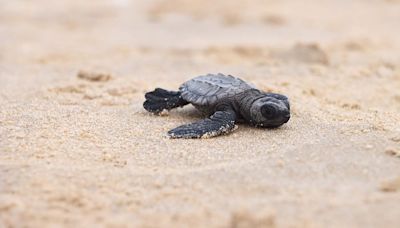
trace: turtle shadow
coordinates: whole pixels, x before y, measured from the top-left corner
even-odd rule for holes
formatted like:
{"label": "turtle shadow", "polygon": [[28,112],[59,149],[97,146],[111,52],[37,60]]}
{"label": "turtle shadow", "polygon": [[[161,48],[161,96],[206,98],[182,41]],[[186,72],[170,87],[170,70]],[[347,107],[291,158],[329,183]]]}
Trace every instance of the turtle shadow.
{"label": "turtle shadow", "polygon": [[187,106],[189,107],[184,107],[176,109],[174,109],[170,111],[170,115],[177,116],[184,118],[193,119],[202,119],[207,117],[194,107],[192,106]]}
{"label": "turtle shadow", "polygon": [[257,131],[274,132],[285,132],[290,130],[291,128],[285,124],[282,125],[277,127],[257,127],[253,126],[248,123],[242,121],[238,122],[236,122],[237,127],[238,125],[239,131],[247,132],[245,131]]}

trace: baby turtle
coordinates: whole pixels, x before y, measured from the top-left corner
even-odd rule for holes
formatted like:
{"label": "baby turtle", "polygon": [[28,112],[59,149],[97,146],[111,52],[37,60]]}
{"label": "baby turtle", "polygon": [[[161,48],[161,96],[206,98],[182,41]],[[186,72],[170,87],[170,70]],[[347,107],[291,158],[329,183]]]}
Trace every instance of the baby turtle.
{"label": "baby turtle", "polygon": [[235,122],[246,122],[255,127],[276,128],[289,121],[290,115],[290,105],[287,97],[279,94],[262,92],[240,79],[232,76],[219,73],[220,74],[208,74],[204,76],[198,76],[184,83],[180,86],[179,91],[169,91],[159,88],[145,94],[146,101],[142,105],[147,111],[159,115],[162,111],[184,106],[190,103],[207,116],[208,118],[192,123],[183,125],[169,131],[168,134],[171,138],[197,138],[217,136],[235,130]]}

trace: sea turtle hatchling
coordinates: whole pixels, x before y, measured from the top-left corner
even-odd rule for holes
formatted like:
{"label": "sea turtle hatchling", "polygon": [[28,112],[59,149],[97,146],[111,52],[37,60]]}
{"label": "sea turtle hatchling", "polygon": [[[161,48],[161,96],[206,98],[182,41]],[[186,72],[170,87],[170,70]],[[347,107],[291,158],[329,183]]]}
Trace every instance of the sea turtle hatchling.
{"label": "sea turtle hatchling", "polygon": [[234,131],[236,122],[246,122],[255,127],[274,128],[278,127],[287,122],[290,118],[290,107],[288,98],[286,96],[274,93],[268,93],[260,91],[239,78],[219,73],[220,74],[210,74],[196,77],[184,83],[180,86],[179,91],[169,91],[159,88],[145,94],[146,101],[142,104],[147,111],[159,115],[162,111],[184,106],[190,103],[207,116],[208,118],[192,123],[183,125],[168,131],[168,136],[172,138],[199,138],[216,136]]}

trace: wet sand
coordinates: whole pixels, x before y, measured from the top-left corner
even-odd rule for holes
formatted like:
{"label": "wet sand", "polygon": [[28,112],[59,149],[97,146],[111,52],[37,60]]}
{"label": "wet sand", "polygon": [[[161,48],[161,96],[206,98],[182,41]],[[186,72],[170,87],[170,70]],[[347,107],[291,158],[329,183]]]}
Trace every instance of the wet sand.
{"label": "wet sand", "polygon": [[[221,1],[178,0],[142,1],[114,0],[83,3],[64,1],[37,0],[33,1],[7,1],[0,5],[0,227],[305,227],[400,227],[400,65],[400,1],[278,1],[257,0]],[[255,129],[242,124],[230,135],[202,140],[172,140],[164,137],[169,129],[202,118],[192,106],[171,111],[167,116],[154,116],[143,110],[144,93],[158,87],[174,90],[184,81],[198,75],[219,72],[235,75],[263,90],[286,94],[291,100],[292,118],[286,125],[274,130]]]}

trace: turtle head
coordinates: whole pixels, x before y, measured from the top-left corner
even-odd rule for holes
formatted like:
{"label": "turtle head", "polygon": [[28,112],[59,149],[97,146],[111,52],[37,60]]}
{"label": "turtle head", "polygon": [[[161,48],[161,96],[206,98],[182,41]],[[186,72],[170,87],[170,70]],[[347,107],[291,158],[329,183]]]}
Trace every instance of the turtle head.
{"label": "turtle head", "polygon": [[290,117],[290,106],[287,97],[277,94],[267,94],[267,95],[254,101],[250,109],[251,123],[259,127],[273,128],[278,127],[285,123],[289,121]]}

